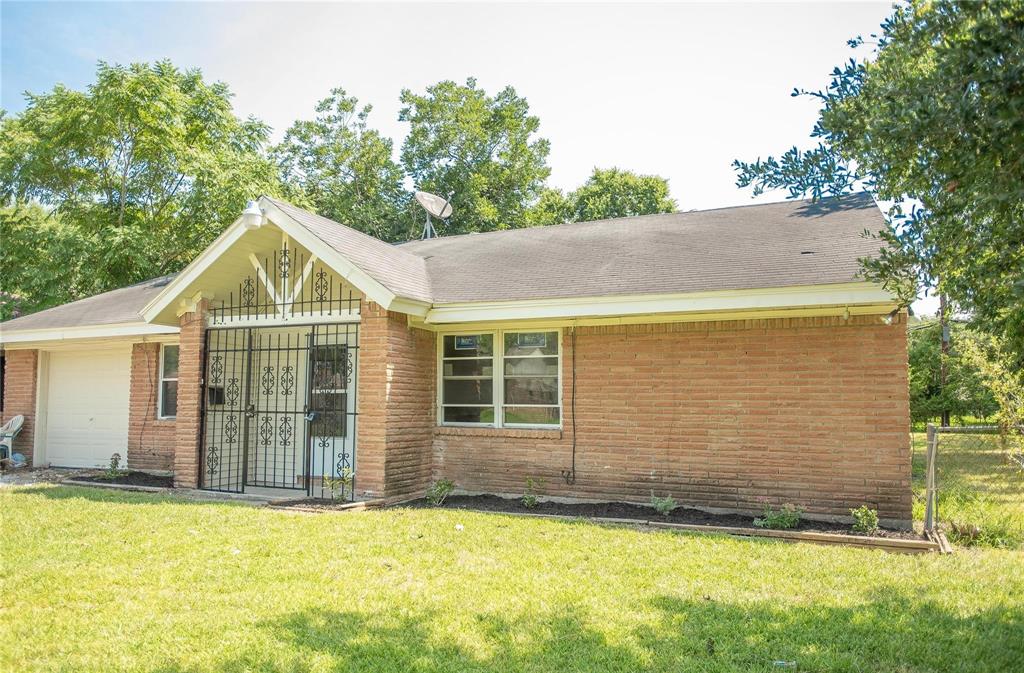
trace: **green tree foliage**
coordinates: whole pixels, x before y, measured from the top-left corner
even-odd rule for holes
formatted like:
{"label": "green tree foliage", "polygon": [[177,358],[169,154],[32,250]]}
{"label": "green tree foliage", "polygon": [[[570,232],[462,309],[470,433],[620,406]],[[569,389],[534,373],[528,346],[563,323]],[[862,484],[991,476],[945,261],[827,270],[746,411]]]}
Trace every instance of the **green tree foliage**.
{"label": "green tree foliage", "polygon": [[[34,227],[11,224],[3,246],[12,250],[36,250],[38,257],[19,260],[30,265],[39,278],[18,280],[26,305],[39,308],[78,296],[118,287],[180,269],[211,242],[234,219],[253,195],[277,192],[276,169],[262,152],[269,128],[254,119],[240,120],[232,112],[228,88],[222,83],[206,84],[198,70],[182,71],[165,61],[127,66],[99,64],[95,81],[83,93],[58,86],[46,94],[28,94],[25,112],[0,121],[0,195],[7,203],[24,204],[34,200],[52,209],[60,227],[35,232]],[[74,247],[71,266],[56,266],[64,257],[63,245]],[[2,275],[5,292],[11,272],[7,267]]]}
{"label": "green tree foliage", "polygon": [[392,141],[366,125],[372,106],[359,107],[356,97],[349,97],[342,88],[336,88],[316,106],[316,119],[297,122],[288,130],[282,143],[273,149],[272,156],[278,165],[290,199],[308,206],[321,215],[387,241],[406,240],[409,236],[410,217],[407,209],[408,195],[402,187],[403,170],[392,158]]}
{"label": "green tree foliage", "polygon": [[477,86],[476,79],[468,78],[464,86],[452,81],[443,81],[431,86],[422,95],[403,88],[399,119],[410,123],[410,129],[402,147],[401,158],[407,174],[418,189],[452,197],[455,212],[447,226],[440,229],[442,235],[525,227],[527,209],[538,197],[550,172],[547,162],[549,142],[537,136],[540,120],[529,113],[528,102],[511,87],[506,87],[493,97]]}
{"label": "green tree foliage", "polygon": [[950,354],[945,357],[947,380],[945,388],[941,384],[941,369],[943,358],[941,351],[941,326],[936,319],[927,319],[910,327],[909,339],[910,393],[911,416],[913,421],[927,421],[940,417],[943,411],[949,411],[953,417],[987,418],[999,411],[999,407],[982,376],[976,360],[962,355],[962,349],[976,341],[977,335],[966,325],[954,322],[950,326]]}
{"label": "green tree foliage", "polygon": [[88,275],[81,273],[82,260],[78,253],[90,244],[78,230],[64,225],[58,216],[37,204],[27,204],[0,208],[0,315],[0,320],[5,320],[42,309],[55,303],[65,302],[89,293],[92,289],[92,282]]}
{"label": "green tree foliage", "polygon": [[[756,195],[765,189],[786,188],[792,197],[845,194],[864,185],[880,200],[894,201],[890,229],[876,234],[889,245],[878,260],[864,262],[866,277],[883,281],[909,304],[920,285],[935,286],[991,333],[1003,335],[1019,366],[1024,360],[1024,160],[1024,0],[965,2],[915,0],[896,7],[875,40],[872,56],[837,67],[826,90],[813,92],[797,90],[793,94],[816,97],[823,107],[811,135],[820,143],[808,152],[793,148],[779,158],[735,163],[739,186],[752,186]],[[858,37],[849,43],[861,49],[866,43]]]}
{"label": "green tree foliage", "polygon": [[545,225],[566,222],[587,221],[661,213],[673,212],[678,204],[670,198],[668,181],[660,176],[639,174],[617,168],[603,169],[596,168],[583,185],[566,195],[555,189],[545,189],[536,203],[530,210],[528,219],[531,225]]}

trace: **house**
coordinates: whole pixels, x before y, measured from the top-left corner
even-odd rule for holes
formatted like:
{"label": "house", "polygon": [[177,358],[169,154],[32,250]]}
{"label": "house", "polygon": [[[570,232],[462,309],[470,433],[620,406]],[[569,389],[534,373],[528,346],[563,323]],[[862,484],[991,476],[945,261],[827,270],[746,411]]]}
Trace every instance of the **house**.
{"label": "house", "polygon": [[813,202],[799,201],[445,237],[393,246],[279,200],[264,197],[182,271],[0,324],[5,366],[4,417],[23,413],[28,419],[17,448],[36,465],[101,466],[117,451],[131,468],[173,472],[176,485],[234,492],[287,489],[317,497],[333,494],[352,499],[419,495],[436,479],[449,478],[463,491],[520,495],[531,476],[549,497],[647,502],[653,493],[713,511],[758,512],[765,501],[797,503],[815,517],[839,517],[866,503],[890,522],[909,522],[911,511],[906,315],[883,286],[858,279],[859,258],[877,254],[879,244],[861,233],[883,227],[883,216],[867,194]]}

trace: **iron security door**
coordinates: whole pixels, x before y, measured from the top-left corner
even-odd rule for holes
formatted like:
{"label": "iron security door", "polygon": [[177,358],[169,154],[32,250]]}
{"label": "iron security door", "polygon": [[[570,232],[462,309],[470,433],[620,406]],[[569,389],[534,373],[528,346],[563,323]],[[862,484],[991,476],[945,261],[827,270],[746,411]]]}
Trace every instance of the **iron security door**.
{"label": "iron security door", "polygon": [[351,500],[354,496],[355,475],[356,369],[358,346],[358,324],[351,323],[291,327],[211,328],[207,333],[202,460],[202,486],[207,489],[240,493],[251,487],[299,490],[313,496]]}

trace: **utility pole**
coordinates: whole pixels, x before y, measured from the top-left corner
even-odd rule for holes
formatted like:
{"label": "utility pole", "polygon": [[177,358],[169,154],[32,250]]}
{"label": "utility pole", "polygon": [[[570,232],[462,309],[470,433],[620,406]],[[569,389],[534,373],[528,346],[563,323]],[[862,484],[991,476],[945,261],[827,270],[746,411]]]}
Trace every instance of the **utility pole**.
{"label": "utility pole", "polygon": [[[940,392],[944,401],[947,383],[947,360],[949,352],[950,340],[950,331],[947,313],[948,310],[946,296],[943,292],[939,294],[939,317],[941,336],[940,375]],[[941,427],[949,427],[950,423],[950,414],[948,406],[944,405],[941,415]]]}

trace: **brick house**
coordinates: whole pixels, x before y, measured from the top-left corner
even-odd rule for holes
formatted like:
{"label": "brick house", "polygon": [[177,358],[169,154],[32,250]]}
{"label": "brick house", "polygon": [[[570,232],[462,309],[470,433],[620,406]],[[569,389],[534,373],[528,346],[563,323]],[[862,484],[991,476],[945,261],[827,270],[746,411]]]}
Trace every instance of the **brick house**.
{"label": "brick house", "polygon": [[528,477],[542,480],[546,497],[647,502],[652,492],[710,511],[757,512],[765,501],[798,503],[813,517],[837,518],[863,503],[876,508],[888,523],[909,523],[911,510],[906,316],[884,288],[858,279],[858,258],[877,254],[877,244],[860,233],[884,226],[883,216],[868,195],[837,200],[792,202],[445,237],[394,246],[265,196],[183,271],[0,324],[5,368],[3,417],[24,414],[28,420],[15,448],[36,465],[104,466],[115,451],[134,469],[174,472],[176,485],[237,492],[288,489],[318,497],[333,494],[352,499],[417,497],[435,479],[451,478],[462,492],[521,494]]}

